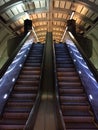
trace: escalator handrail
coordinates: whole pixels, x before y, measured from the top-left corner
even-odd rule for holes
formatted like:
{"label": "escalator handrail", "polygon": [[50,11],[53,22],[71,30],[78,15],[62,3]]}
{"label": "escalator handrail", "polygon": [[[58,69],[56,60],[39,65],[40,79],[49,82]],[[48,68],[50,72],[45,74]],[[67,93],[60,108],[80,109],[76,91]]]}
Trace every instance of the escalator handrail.
{"label": "escalator handrail", "polygon": [[29,37],[30,33],[28,33],[23,39],[13,53],[9,59],[8,57],[8,59],[5,63],[0,70],[0,79],[2,77],[11,63],[12,61],[15,57],[18,52],[25,42],[28,37]]}
{"label": "escalator handrail", "polygon": [[45,44],[44,47],[42,58],[41,70],[40,79],[38,80],[40,80],[38,92],[34,105],[32,108],[27,121],[26,122],[26,126],[25,124],[24,130],[33,130],[35,121],[36,119],[37,114],[40,102],[41,98],[42,90],[41,92],[42,85],[43,75],[44,65],[45,51]]}
{"label": "escalator handrail", "polygon": [[56,65],[56,56],[54,44],[55,44],[54,42],[53,47],[53,57],[54,71],[54,81],[55,91],[55,95],[56,109],[57,114],[56,112],[57,115],[57,118],[58,130],[60,129],[61,130],[66,130],[65,124],[63,118],[63,117],[60,106],[59,93],[58,87],[59,89],[58,84],[57,76]]}
{"label": "escalator handrail", "polygon": [[13,61],[8,68],[3,76],[0,80],[0,116],[2,116],[3,110],[5,106],[5,104],[6,104],[9,97],[13,89],[13,87],[15,84],[21,69],[22,69],[22,67],[26,59],[32,45],[33,41],[33,39],[27,39],[24,44],[21,48],[20,50],[17,54]]}

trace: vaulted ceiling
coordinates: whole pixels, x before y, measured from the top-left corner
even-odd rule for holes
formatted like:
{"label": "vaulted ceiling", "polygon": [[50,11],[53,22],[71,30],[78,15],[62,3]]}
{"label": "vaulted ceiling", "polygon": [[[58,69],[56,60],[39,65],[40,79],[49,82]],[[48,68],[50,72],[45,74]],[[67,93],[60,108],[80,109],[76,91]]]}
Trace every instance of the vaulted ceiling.
{"label": "vaulted ceiling", "polygon": [[8,30],[16,35],[20,35],[23,34],[24,30],[24,20],[28,18],[32,20],[33,29],[35,37],[38,41],[43,42],[45,41],[47,31],[52,31],[53,33],[53,39],[54,39],[58,42],[60,42],[62,40],[63,36],[66,26],[66,21],[70,19],[72,12],[74,12],[73,19],[77,20],[76,21],[77,26],[81,31],[83,30],[87,31],[92,28],[97,24],[98,18],[98,0],[0,0],[0,23],[8,29]]}

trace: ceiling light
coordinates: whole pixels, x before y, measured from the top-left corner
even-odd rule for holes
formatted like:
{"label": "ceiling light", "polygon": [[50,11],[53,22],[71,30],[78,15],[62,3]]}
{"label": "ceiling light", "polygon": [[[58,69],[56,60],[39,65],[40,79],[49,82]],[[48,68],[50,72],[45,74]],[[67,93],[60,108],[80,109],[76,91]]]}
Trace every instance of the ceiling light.
{"label": "ceiling light", "polygon": [[62,37],[61,42],[63,42],[64,37],[68,27],[66,27],[64,33]]}
{"label": "ceiling light", "polygon": [[[64,33],[62,37],[61,42],[63,42],[64,37],[66,33],[68,27],[66,26]],[[70,18],[71,20],[73,18],[75,11],[72,11]]]}
{"label": "ceiling light", "polygon": [[29,19],[30,21],[30,17],[27,11],[25,11],[26,19]]}
{"label": "ceiling light", "polygon": [[39,40],[35,31],[33,26],[32,25],[32,30],[34,33],[37,40],[38,43],[39,41]]}
{"label": "ceiling light", "polygon": [[73,18],[75,11],[72,11],[70,18],[71,20]]}

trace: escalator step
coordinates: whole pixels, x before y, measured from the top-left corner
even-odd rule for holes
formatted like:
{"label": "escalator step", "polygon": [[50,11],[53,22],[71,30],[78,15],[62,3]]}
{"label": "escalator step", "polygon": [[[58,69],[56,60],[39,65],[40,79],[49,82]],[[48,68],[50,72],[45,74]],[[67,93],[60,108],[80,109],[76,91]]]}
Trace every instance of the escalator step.
{"label": "escalator step", "polygon": [[67,77],[61,76],[59,77],[58,75],[58,81],[62,82],[60,81],[64,82],[68,81],[71,82],[75,82],[73,81],[77,82],[80,81],[79,77],[71,77],[73,76]]}
{"label": "escalator step", "polygon": [[6,112],[3,114],[3,118],[6,119],[19,119],[19,120],[23,119],[24,120],[28,118],[29,114],[28,112]]}
{"label": "escalator step", "polygon": [[28,107],[26,106],[30,107],[34,105],[33,104],[32,102],[17,102],[13,101],[15,102],[9,102],[7,103],[7,107]]}
{"label": "escalator step", "polygon": [[71,86],[76,87],[81,86],[81,83],[79,82],[73,82],[75,83],[71,82],[60,82],[58,83],[60,87],[67,86]]}
{"label": "escalator step", "polygon": [[73,67],[66,68],[64,67],[59,68],[61,67],[57,68],[57,72],[71,72],[75,71],[75,68]]}
{"label": "escalator step", "polygon": [[[57,72],[58,77],[62,76],[63,78],[63,76],[66,77],[74,76],[78,76],[78,74],[77,73],[73,71],[68,71],[70,72],[66,71],[68,72]],[[64,70],[65,70],[65,69],[64,68]]]}
{"label": "escalator step", "polygon": [[0,125],[0,130],[23,130],[24,126],[25,125],[12,125],[8,124],[10,125]]}
{"label": "escalator step", "polygon": [[83,89],[81,88],[71,88],[71,89],[66,87],[65,88],[61,88],[59,89],[60,93],[61,94],[65,94],[63,95],[68,94],[82,94],[83,93]]}
{"label": "escalator step", "polygon": [[75,122],[79,123],[83,123],[81,122],[86,123],[84,122],[90,123],[94,121],[92,120],[94,120],[92,116],[63,116],[65,123],[68,122],[66,123],[71,122],[75,123],[73,122],[77,123]]}
{"label": "escalator step", "polygon": [[67,123],[66,124],[66,128],[69,130],[98,130],[98,126],[96,129],[96,125],[94,123],[84,122],[79,123],[81,122],[76,123],[78,122],[71,123],[73,122],[69,122]]}
{"label": "escalator step", "polygon": [[14,91],[27,92],[32,92],[36,93],[38,91],[38,87],[28,86],[24,86],[18,85],[20,86],[15,86],[14,89]]}
{"label": "escalator step", "polygon": [[75,96],[71,95],[73,96],[69,95],[67,96],[60,96],[60,99],[65,102],[68,102],[66,101],[71,102],[82,102],[88,99],[84,96],[79,96],[73,95]]}

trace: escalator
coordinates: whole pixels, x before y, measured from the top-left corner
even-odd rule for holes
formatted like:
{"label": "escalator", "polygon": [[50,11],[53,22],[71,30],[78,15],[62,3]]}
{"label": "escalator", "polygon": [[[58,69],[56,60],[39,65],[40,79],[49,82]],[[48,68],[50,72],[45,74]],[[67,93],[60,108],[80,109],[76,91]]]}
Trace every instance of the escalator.
{"label": "escalator", "polygon": [[78,74],[75,68],[75,66],[69,53],[66,45],[64,44],[55,44],[55,48],[56,62],[57,82],[58,80],[58,92],[59,96],[60,106],[62,112],[62,116],[65,126],[66,130],[98,130],[98,126],[96,122],[95,124],[94,116],[88,100],[86,94],[86,93],[83,86]]}
{"label": "escalator", "polygon": [[1,119],[0,120],[0,130],[22,130],[24,129],[30,113],[36,101],[36,98],[38,94],[39,90],[40,82],[41,70],[42,58],[44,45],[40,44],[33,44],[28,55],[23,67],[13,88],[12,92],[9,97],[7,104],[5,106],[3,114]]}

